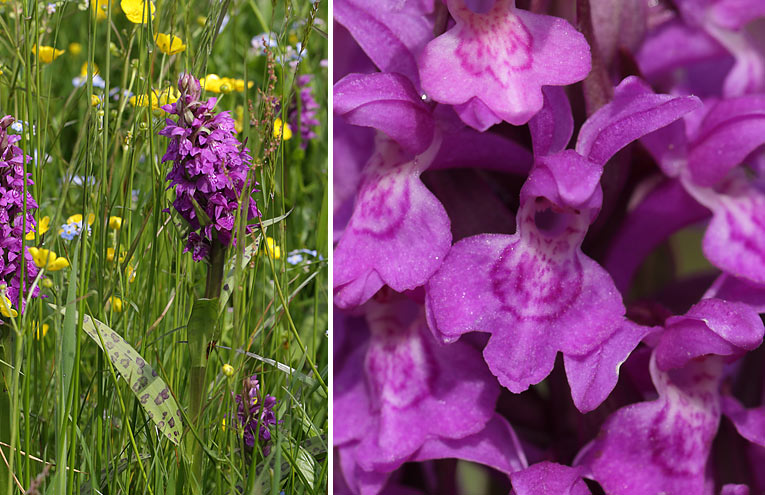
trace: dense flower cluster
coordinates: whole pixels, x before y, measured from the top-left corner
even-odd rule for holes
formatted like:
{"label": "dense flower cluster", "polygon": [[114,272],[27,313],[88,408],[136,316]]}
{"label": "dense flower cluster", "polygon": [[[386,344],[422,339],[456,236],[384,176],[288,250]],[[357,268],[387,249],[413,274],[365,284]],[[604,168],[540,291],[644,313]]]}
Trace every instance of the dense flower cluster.
{"label": "dense flower cluster", "polygon": [[[167,126],[159,133],[171,139],[162,161],[174,161],[173,166],[166,178],[175,189],[176,197],[173,206],[189,224],[191,228],[184,251],[191,251],[196,262],[207,257],[213,242],[219,242],[224,248],[232,243],[235,219],[239,205],[239,199],[245,189],[250,193],[256,192],[254,180],[247,178],[251,158],[246,147],[235,138],[234,119],[226,112],[215,113],[214,109],[217,99],[212,97],[207,101],[199,101],[201,90],[199,81],[187,74],[180,78],[178,85],[180,96],[175,103],[161,107],[166,111],[178,117],[176,122],[168,117]],[[260,216],[254,199],[250,197],[247,215],[249,221]]]}
{"label": "dense flower cluster", "polygon": [[271,435],[270,428],[274,427],[277,423],[273,408],[276,403],[276,398],[268,393],[262,398],[257,377],[253,374],[245,383],[245,390],[243,394],[237,394],[235,398],[237,408],[235,429],[241,430],[245,446],[252,449],[257,441],[262,446],[264,456],[268,456],[271,448],[270,443]]}
{"label": "dense flower cluster", "polygon": [[761,0],[577,0],[575,9],[556,9],[557,2],[524,2],[532,11],[517,7],[515,0],[335,0],[334,221],[335,384],[334,397],[335,493],[457,493],[455,463],[425,462],[454,457],[491,467],[495,493],[525,495],[604,493],[608,495],[754,493],[765,491],[765,363],[761,349],[765,301],[765,11]]}
{"label": "dense flower cluster", "polygon": [[299,90],[298,99],[298,104],[291,111],[289,116],[290,126],[294,129],[299,131],[301,135],[301,148],[305,149],[308,145],[309,141],[317,137],[314,127],[321,125],[316,116],[317,110],[320,106],[315,100],[310,83],[313,76],[309,74],[297,76],[297,86]]}
{"label": "dense flower cluster", "polygon": [[[24,217],[24,186],[31,187],[33,183],[30,178],[31,174],[24,175],[24,153],[16,144],[22,136],[7,133],[9,128],[16,121],[12,116],[6,115],[0,119],[0,295],[7,297],[15,311],[19,308],[19,296],[21,289],[22,266],[24,266],[25,277],[24,292],[28,292],[39,271],[27,248],[22,256],[22,239],[30,233],[34,234],[36,225],[33,215],[38,206],[28,188],[26,196],[26,217]],[[35,287],[32,296],[37,298],[40,288]],[[32,164],[32,157],[26,156],[27,164]]]}

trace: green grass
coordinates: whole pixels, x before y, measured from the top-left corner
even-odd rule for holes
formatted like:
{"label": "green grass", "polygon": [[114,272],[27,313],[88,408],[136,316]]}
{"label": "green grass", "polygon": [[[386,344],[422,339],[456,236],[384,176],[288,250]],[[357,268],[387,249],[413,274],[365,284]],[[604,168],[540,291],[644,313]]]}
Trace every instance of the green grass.
{"label": "green grass", "polygon": [[[327,338],[327,125],[315,128],[318,136],[301,149],[298,129],[289,141],[274,139],[273,120],[280,115],[287,122],[289,105],[296,100],[296,74],[311,74],[321,122],[327,123],[327,73],[320,60],[327,58],[327,4],[306,2],[236,1],[156,1],[156,17],[146,24],[131,24],[115,2],[107,19],[98,21],[84,4],[59,1],[51,14],[44,3],[10,0],[0,4],[0,107],[25,123],[20,146],[37,160],[24,164],[35,183],[31,190],[40,206],[35,218],[50,217],[50,231],[27,244],[55,251],[69,260],[70,267],[46,274],[45,298],[34,299],[23,314],[0,327],[0,438],[0,453],[0,493],[22,493],[34,484],[42,494],[143,494],[326,493],[328,473]],[[218,108],[241,116],[242,132],[256,164],[251,171],[261,191],[253,196],[265,220],[238,248],[227,250],[223,300],[209,330],[216,345],[205,346],[201,414],[196,428],[190,428],[190,368],[193,350],[189,344],[189,319],[196,301],[204,296],[207,267],[183,251],[186,229],[178,214],[164,212],[175,198],[163,179],[172,164],[161,162],[168,140],[158,134],[166,115],[162,110],[133,106],[126,97],[106,98],[114,87],[140,94],[173,86],[182,71],[201,77],[209,73],[255,83],[247,91],[219,94]],[[85,333],[95,327],[113,329],[157,372],[184,413],[183,441],[176,445],[161,433],[127,383],[136,376],[121,376],[119,365],[100,349],[102,335]],[[263,456],[262,445],[247,449],[236,427],[234,394],[242,393],[244,379],[257,374],[263,392],[276,396],[278,426],[271,429],[271,455]],[[251,37],[272,30],[279,40],[273,56],[301,41],[306,55],[297,67],[273,62],[251,50]],[[57,232],[71,214],[95,214],[90,234],[67,242]],[[97,65],[107,88],[71,84],[87,60]],[[178,35],[187,46],[177,55],[162,54],[153,40],[156,32]],[[34,44],[66,50],[58,59],[42,64],[32,50]],[[302,248],[320,251],[297,265],[286,263],[288,252]],[[202,485],[194,481],[193,451],[202,451]],[[264,238],[273,238],[281,256],[265,256]],[[108,227],[111,215],[123,218],[119,231]],[[38,340],[35,327],[46,323],[51,330]],[[223,364],[234,366],[233,377],[223,375]],[[91,106],[91,94],[100,96],[100,106]],[[67,49],[73,42],[81,44],[81,53]],[[122,312],[116,311],[113,297],[122,301]],[[228,24],[216,34],[225,17]]]}

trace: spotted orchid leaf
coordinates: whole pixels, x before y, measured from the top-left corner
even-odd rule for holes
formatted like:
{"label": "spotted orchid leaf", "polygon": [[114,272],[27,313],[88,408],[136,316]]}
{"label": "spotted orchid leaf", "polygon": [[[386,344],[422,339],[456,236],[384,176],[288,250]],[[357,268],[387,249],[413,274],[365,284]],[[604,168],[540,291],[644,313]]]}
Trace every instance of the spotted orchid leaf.
{"label": "spotted orchid leaf", "polygon": [[177,445],[180,443],[182,427],[181,412],[167,385],[147,361],[115,331],[103,323],[87,315],[83,315],[83,330],[108,356],[115,368],[126,381],[141,406],[160,431],[172,442]]}
{"label": "spotted orchid leaf", "polygon": [[584,36],[566,21],[555,17],[535,14],[515,8],[515,0],[497,0],[488,12],[480,13],[472,11],[465,0],[448,0],[446,6],[457,24],[426,46],[419,60],[421,84],[425,93],[438,102],[456,105],[470,105],[458,108],[458,113],[467,113],[472,117],[464,119],[467,124],[482,130],[493,121],[504,120],[515,125],[524,124],[543,107],[542,86],[570,84],[584,79],[590,70],[590,50]]}

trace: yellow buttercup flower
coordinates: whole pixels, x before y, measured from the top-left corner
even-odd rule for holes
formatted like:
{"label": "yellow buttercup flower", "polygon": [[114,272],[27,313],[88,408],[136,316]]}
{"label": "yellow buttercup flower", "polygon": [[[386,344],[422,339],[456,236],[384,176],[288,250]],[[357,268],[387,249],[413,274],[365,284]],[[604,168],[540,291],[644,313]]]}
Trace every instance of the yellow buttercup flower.
{"label": "yellow buttercup flower", "polygon": [[50,63],[64,53],[64,50],[60,50],[50,46],[40,46],[39,48],[35,44],[32,49],[34,53],[36,53],[38,58],[41,62],[46,64]]}
{"label": "yellow buttercup flower", "polygon": [[173,55],[184,51],[186,47],[181,38],[162,33],[158,33],[155,38],[156,43],[160,50],[162,52],[169,55]]}
{"label": "yellow buttercup flower", "polygon": [[150,16],[153,21],[155,13],[155,7],[153,2],[144,0],[121,0],[120,7],[125,14],[129,21],[135,24],[141,24],[146,23],[149,19]]}
{"label": "yellow buttercup flower", "polygon": [[160,91],[153,90],[149,95],[139,95],[133,96],[128,99],[129,103],[135,107],[146,107],[151,105],[151,110],[156,110],[165,105],[175,103],[179,96],[179,90],[172,88],[167,88],[167,89]]}
{"label": "yellow buttercup flower", "polygon": [[[80,222],[82,222],[83,218],[83,214],[76,214],[67,218],[66,223],[69,224]],[[95,219],[95,215],[91,212],[88,216],[87,221],[88,225],[92,225],[94,223]]]}
{"label": "yellow buttercup flower", "polygon": [[[46,233],[49,229],[50,219],[47,215],[38,222],[36,231],[39,236],[41,236]],[[36,238],[35,231],[33,231],[26,234],[25,239],[28,240],[33,240]]]}
{"label": "yellow buttercup flower", "polygon": [[282,140],[286,141],[292,138],[293,134],[289,124],[285,123],[278,117],[274,122],[273,134],[274,138],[282,138]]}
{"label": "yellow buttercup flower", "polygon": [[[215,93],[229,93],[233,91],[243,92],[245,88],[244,80],[225,77],[221,77],[213,73],[206,76],[200,79],[200,84],[203,89]],[[254,86],[254,81],[248,81],[247,87],[250,88]]]}
{"label": "yellow buttercup flower", "polygon": [[233,376],[235,369],[234,371],[234,367],[227,363],[222,366],[222,372],[225,376],[229,377]]}
{"label": "yellow buttercup flower", "polygon": [[242,132],[244,128],[243,121],[244,123],[244,110],[242,105],[237,105],[235,112],[235,130],[238,132]]}
{"label": "yellow buttercup flower", "polygon": [[66,258],[57,256],[55,252],[47,249],[43,249],[35,247],[30,247],[29,251],[32,256],[35,263],[39,268],[44,268],[50,271],[57,271],[69,266],[69,263]]}
{"label": "yellow buttercup flower", "polygon": [[[111,248],[107,248],[106,260],[109,262],[113,262],[114,261],[115,253],[115,249],[110,247]],[[127,254],[125,251],[121,251],[119,255],[119,263],[125,262],[124,261]]]}
{"label": "yellow buttercup flower", "polygon": [[83,48],[81,43],[75,42],[73,42],[68,45],[68,49],[71,54],[75,56],[79,55],[82,52]]}
{"label": "yellow buttercup flower", "polygon": [[118,230],[121,228],[122,222],[122,218],[118,216],[110,216],[109,221],[109,227],[114,230]]}
{"label": "yellow buttercup flower", "polygon": [[[81,67],[80,76],[80,77],[85,78],[87,77],[88,73],[88,62],[84,62]],[[99,74],[99,70],[98,66],[94,63],[93,70],[93,75]]]}
{"label": "yellow buttercup flower", "polygon": [[123,306],[123,302],[120,298],[115,296],[111,296],[109,300],[109,304],[112,311],[119,312],[117,313],[122,312]]}
{"label": "yellow buttercup flower", "polygon": [[97,106],[101,104],[101,100],[99,96],[95,95],[91,95],[91,106]]}
{"label": "yellow buttercup flower", "polygon": [[280,259],[281,255],[281,251],[280,246],[276,245],[274,239],[270,237],[267,237],[265,242],[266,250],[269,256],[275,259]]}
{"label": "yellow buttercup flower", "polygon": [[0,315],[7,317],[17,317],[18,315],[17,311],[11,307],[11,301],[7,296],[3,295],[0,298]]}

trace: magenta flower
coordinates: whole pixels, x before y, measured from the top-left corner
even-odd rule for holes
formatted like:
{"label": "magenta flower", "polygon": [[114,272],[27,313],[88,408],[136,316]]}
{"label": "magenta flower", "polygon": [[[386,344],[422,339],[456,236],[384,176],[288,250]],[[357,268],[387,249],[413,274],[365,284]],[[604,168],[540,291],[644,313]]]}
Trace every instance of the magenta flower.
{"label": "magenta flower", "polygon": [[[551,372],[558,350],[566,357],[570,383],[584,378],[575,373],[576,363],[595,351],[599,354],[590,363],[612,369],[625,358],[645,334],[625,323],[621,297],[606,271],[579,250],[589,225],[597,215],[602,199],[599,181],[603,166],[613,154],[633,140],[671,122],[697,105],[697,100],[656,95],[635,97],[643,86],[638,79],[627,79],[617,88],[614,101],[593,115],[582,127],[575,150],[561,150],[568,140],[565,132],[559,133],[554,128],[569,125],[565,110],[551,108],[549,120],[544,112],[532,128],[538,160],[522,190],[517,218],[518,232],[514,235],[481,235],[462,240],[453,246],[440,269],[430,280],[427,287],[430,324],[449,342],[470,331],[490,332],[492,337],[484,350],[484,358],[504,386],[517,393],[544,379]],[[574,400],[583,411],[594,409],[611,390],[605,387],[591,404],[576,395]],[[614,337],[612,347],[604,345],[617,330],[626,334]],[[585,393],[584,387],[572,383],[572,391]],[[615,378],[601,383],[614,387]],[[550,136],[564,136],[550,141]]]}
{"label": "magenta flower", "polygon": [[593,478],[609,493],[629,494],[660,493],[711,493],[707,462],[721,416],[721,383],[725,373],[724,363],[739,359],[745,352],[760,346],[765,328],[757,314],[744,304],[708,299],[697,303],[686,315],[669,318],[653,352],[650,363],[650,373],[659,398],[653,401],[637,403],[621,409],[609,417],[593,444],[584,449],[582,463],[591,469]]}
{"label": "magenta flower", "polygon": [[[34,184],[30,178],[31,174],[24,174],[24,153],[16,144],[22,136],[7,133],[15,119],[7,114],[0,121],[0,286],[5,295],[9,298],[14,308],[18,309],[23,303],[20,299],[22,265],[25,273],[24,292],[28,293],[39,271],[27,249],[22,255],[22,238],[27,234],[35,231],[36,224],[33,215],[38,206],[28,189]],[[27,188],[26,203],[26,218],[24,214],[24,189],[25,183]],[[35,287],[32,296],[36,298],[39,294],[39,287]],[[32,162],[32,157],[26,156],[28,167]]]}
{"label": "magenta flower", "polygon": [[[162,161],[173,161],[173,166],[166,178],[175,189],[176,198],[172,205],[189,224],[190,230],[184,252],[191,251],[196,262],[207,257],[213,241],[218,241],[224,248],[232,243],[235,220],[243,190],[250,194],[257,191],[254,187],[258,183],[247,177],[251,161],[248,151],[235,137],[234,121],[227,112],[214,113],[216,97],[204,102],[199,100],[200,88],[198,80],[189,75],[182,75],[178,84],[181,94],[177,102],[163,107],[169,113],[178,116],[177,122],[166,118],[167,126],[158,133],[171,139]],[[246,220],[253,220],[260,216],[254,199],[250,197]],[[202,212],[208,218],[198,217]]]}
{"label": "magenta flower", "polygon": [[524,124],[543,107],[543,99],[541,90],[543,86],[572,84],[585,78],[590,71],[590,49],[583,36],[564,20],[556,17],[535,14],[515,8],[515,0],[496,0],[487,12],[474,12],[465,0],[448,0],[447,5],[456,25],[428,44],[421,55],[419,63],[423,91],[436,101],[457,106],[456,110],[467,124],[481,131],[503,120],[516,125]]}

